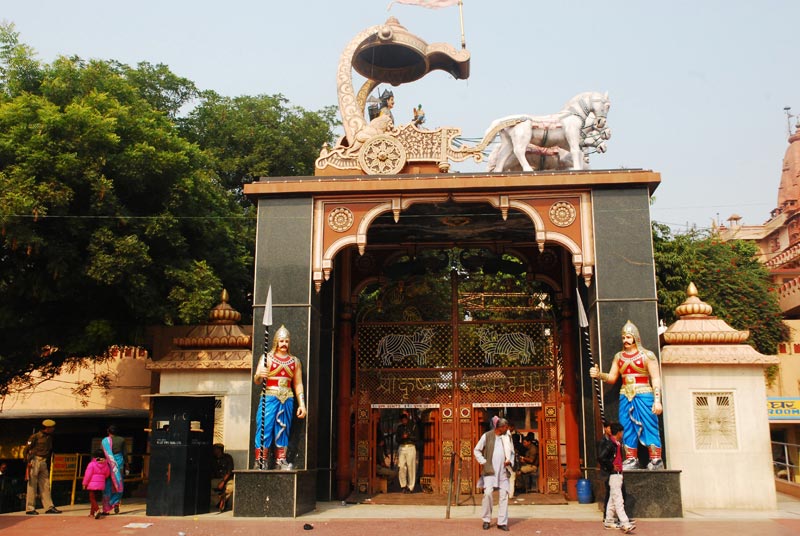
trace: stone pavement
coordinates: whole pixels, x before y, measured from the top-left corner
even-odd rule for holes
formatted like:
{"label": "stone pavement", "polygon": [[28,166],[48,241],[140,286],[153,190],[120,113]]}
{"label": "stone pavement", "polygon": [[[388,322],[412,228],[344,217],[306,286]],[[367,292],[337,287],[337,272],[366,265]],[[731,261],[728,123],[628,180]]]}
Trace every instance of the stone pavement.
{"label": "stone pavement", "polygon": [[[4,536],[86,536],[90,534],[148,536],[262,536],[266,531],[283,536],[303,534],[321,536],[363,535],[381,533],[391,536],[500,535],[494,524],[489,531],[482,531],[478,505],[451,507],[450,519],[445,519],[445,507],[381,505],[360,504],[343,506],[339,503],[319,503],[315,512],[293,519],[259,518],[234,518],[230,512],[181,517],[146,517],[144,502],[126,501],[120,513],[96,520],[88,516],[88,504],[62,508],[64,514],[28,516],[21,512],[0,515],[0,533]],[[778,493],[778,509],[773,511],[700,510],[684,511],[684,517],[676,519],[639,519],[634,534],[656,534],[688,536],[712,535],[777,536],[800,535],[800,500]],[[595,504],[570,504],[548,506],[510,505],[510,532],[532,536],[565,535],[612,535],[618,532],[603,529],[599,510]]]}

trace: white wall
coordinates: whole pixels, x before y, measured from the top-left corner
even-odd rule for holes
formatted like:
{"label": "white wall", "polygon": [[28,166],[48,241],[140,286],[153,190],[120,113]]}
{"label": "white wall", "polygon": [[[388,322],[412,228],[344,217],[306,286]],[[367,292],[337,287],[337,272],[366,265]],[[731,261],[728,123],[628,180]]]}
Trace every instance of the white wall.
{"label": "white wall", "polygon": [[[732,508],[754,510],[771,510],[777,507],[770,446],[770,435],[767,417],[765,385],[762,366],[728,365],[682,365],[670,364],[663,366],[663,371],[666,453],[669,469],[681,471],[681,490],[684,509],[703,508]],[[736,420],[737,448],[728,450],[698,450],[695,445],[694,404],[693,393],[701,391],[733,391]]]}
{"label": "white wall", "polygon": [[[64,371],[53,379],[44,381],[33,388],[10,394],[3,400],[2,409],[10,414],[16,411],[37,411],[56,410],[60,412],[66,411],[99,410],[119,409],[134,410],[148,410],[150,400],[142,397],[151,393],[151,372],[145,368],[147,360],[143,358],[119,357],[100,363],[88,359],[72,371]],[[108,392],[95,386],[87,397],[78,397],[71,390],[83,382],[92,382],[96,375],[107,374],[111,380],[111,386]]]}
{"label": "white wall", "polygon": [[226,451],[233,455],[236,469],[245,469],[247,456],[250,446],[249,440],[250,422],[250,402],[252,378],[249,370],[161,370],[159,394],[168,394],[205,392],[224,396],[224,443]]}

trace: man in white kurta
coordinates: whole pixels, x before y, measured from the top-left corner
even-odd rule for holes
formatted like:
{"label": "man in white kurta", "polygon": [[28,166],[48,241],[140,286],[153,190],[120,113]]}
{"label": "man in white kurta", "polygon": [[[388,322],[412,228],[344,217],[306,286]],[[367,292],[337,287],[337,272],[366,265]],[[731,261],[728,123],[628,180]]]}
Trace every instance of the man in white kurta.
{"label": "man in white kurta", "polygon": [[493,491],[499,488],[499,505],[497,525],[500,530],[508,531],[508,502],[510,486],[509,474],[512,469],[514,458],[514,451],[506,434],[508,423],[505,419],[500,419],[497,423],[495,428],[483,434],[473,451],[475,459],[482,466],[481,475],[477,485],[485,490],[482,505],[483,530],[488,530],[491,525],[493,498]]}

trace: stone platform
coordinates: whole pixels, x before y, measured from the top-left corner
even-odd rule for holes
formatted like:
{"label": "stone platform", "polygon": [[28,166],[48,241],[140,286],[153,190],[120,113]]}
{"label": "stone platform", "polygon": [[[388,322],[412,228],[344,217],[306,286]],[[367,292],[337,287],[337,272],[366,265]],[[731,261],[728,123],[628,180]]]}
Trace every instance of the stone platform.
{"label": "stone platform", "polygon": [[293,518],[312,511],[316,508],[316,471],[296,470],[234,470],[235,482],[233,509],[233,517],[276,517]]}
{"label": "stone platform", "polygon": [[[624,472],[625,502],[625,510],[628,516],[635,519],[648,518],[662,518],[683,517],[680,478],[681,471],[675,470],[661,470],[657,471],[641,470],[630,470]],[[595,471],[591,477],[594,496],[601,510],[605,500],[605,490],[603,480],[599,471]]]}

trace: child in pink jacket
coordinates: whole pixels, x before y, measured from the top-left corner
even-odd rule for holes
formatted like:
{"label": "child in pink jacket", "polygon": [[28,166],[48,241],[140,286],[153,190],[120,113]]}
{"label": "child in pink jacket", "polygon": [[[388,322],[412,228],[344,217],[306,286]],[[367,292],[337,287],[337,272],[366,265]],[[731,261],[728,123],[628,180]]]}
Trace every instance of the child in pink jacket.
{"label": "child in pink jacket", "polygon": [[102,449],[98,449],[93,452],[93,460],[88,464],[83,481],[83,489],[88,490],[91,506],[90,516],[99,519],[102,513],[98,505],[97,497],[102,497],[102,493],[105,488],[106,479],[110,477],[110,469],[105,459]]}

